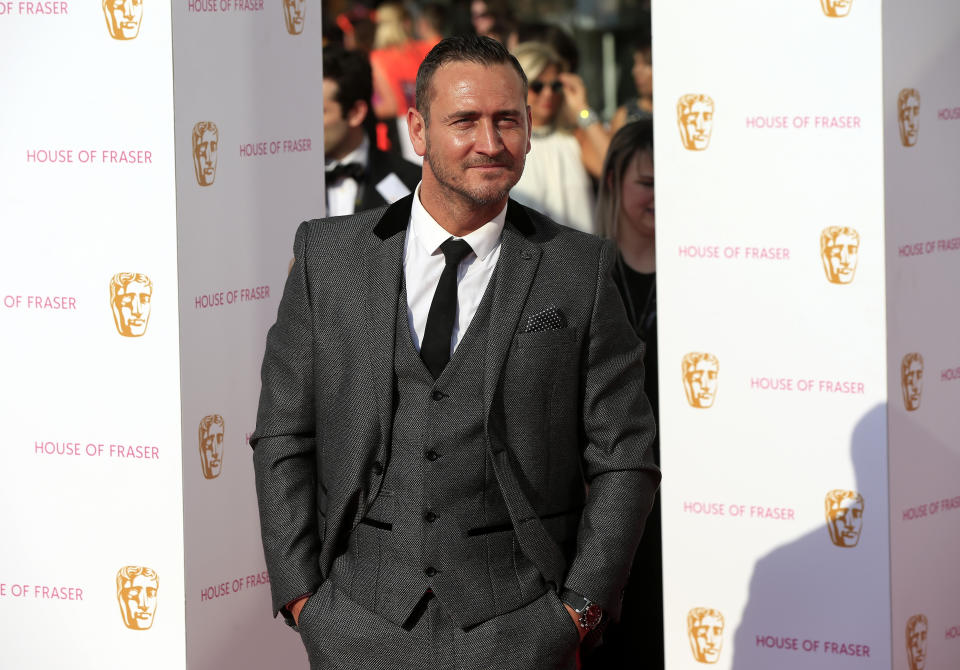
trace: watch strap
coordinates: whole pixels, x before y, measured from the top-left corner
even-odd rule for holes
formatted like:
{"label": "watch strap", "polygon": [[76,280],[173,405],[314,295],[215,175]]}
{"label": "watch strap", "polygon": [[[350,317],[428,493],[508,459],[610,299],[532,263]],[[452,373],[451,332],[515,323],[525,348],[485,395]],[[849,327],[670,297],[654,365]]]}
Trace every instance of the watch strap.
{"label": "watch strap", "polygon": [[580,594],[567,588],[563,588],[560,594],[560,600],[575,610],[576,612],[581,613],[593,603],[591,601]]}

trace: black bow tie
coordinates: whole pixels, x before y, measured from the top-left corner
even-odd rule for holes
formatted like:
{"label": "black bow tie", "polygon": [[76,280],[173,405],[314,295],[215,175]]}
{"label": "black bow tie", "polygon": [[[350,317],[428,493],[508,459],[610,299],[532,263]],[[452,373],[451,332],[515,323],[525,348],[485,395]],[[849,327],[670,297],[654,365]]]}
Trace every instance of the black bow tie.
{"label": "black bow tie", "polygon": [[339,164],[332,168],[325,171],[326,180],[328,185],[335,183],[340,180],[347,177],[352,178],[358,182],[362,182],[365,170],[364,166],[358,163],[347,163],[345,164]]}

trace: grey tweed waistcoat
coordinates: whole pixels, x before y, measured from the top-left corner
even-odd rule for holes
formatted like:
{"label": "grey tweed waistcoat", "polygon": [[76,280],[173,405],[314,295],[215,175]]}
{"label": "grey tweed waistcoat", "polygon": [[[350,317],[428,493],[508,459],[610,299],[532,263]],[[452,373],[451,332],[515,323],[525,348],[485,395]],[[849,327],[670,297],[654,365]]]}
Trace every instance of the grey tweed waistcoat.
{"label": "grey tweed waistcoat", "polygon": [[525,605],[544,593],[543,577],[521,551],[485,447],[482,386],[490,307],[496,272],[469,326],[439,379],[434,380],[420,359],[410,336],[405,291],[399,297],[394,364],[396,395],[390,455],[380,493],[362,521],[351,534],[347,551],[336,559],[331,574],[332,581],[360,605],[399,625],[406,623],[429,588],[459,626],[466,628]]}

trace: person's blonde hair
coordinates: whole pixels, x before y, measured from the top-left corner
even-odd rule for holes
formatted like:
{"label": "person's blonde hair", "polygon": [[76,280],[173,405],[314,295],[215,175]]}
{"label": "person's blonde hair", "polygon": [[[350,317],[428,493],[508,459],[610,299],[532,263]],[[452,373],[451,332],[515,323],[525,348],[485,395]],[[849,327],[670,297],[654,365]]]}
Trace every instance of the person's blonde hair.
{"label": "person's blonde hair", "polygon": [[402,46],[412,39],[409,26],[410,16],[400,3],[386,2],[376,9],[376,30],[374,38],[373,49],[381,49]]}
{"label": "person's blonde hair", "polygon": [[636,160],[639,154],[646,152],[653,158],[653,140],[652,117],[643,117],[638,120],[624,125],[612,138],[604,162],[600,182],[596,208],[595,229],[598,235],[614,240],[618,240],[623,177],[632,160]]}
{"label": "person's blonde hair", "polygon": [[549,66],[554,65],[563,73],[568,69],[566,62],[551,46],[541,42],[530,41],[518,44],[512,52],[520,64],[528,80],[532,81],[539,77]]}

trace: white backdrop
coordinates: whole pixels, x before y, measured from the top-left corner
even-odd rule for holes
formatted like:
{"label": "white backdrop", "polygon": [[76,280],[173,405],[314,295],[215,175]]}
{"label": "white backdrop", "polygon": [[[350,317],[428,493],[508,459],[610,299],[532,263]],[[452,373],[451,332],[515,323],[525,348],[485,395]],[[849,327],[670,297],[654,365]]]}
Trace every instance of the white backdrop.
{"label": "white backdrop", "polygon": [[[769,668],[905,667],[904,618],[893,611],[902,573],[915,570],[891,561],[891,524],[898,520],[897,486],[924,497],[925,479],[902,476],[904,458],[896,459],[896,403],[900,403],[896,294],[905,279],[892,262],[886,240],[914,222],[894,223],[891,184],[891,119],[896,134],[896,97],[888,84],[896,54],[929,38],[923,30],[903,30],[897,14],[915,11],[906,4],[806,0],[789,3],[654,1],[658,234],[658,261],[666,651],[668,667]],[[952,608],[956,625],[957,580],[913,573],[929,586],[928,608]],[[924,23],[939,23],[943,36],[958,34],[957,12],[942,1],[924,6]],[[926,668],[957,667],[960,644],[948,656],[932,657]],[[956,317],[940,310],[939,327],[956,342]],[[958,168],[955,144],[951,158],[943,151],[941,164]],[[956,77],[943,93],[958,99]],[[929,60],[918,59],[916,67],[931,68]]]}
{"label": "white backdrop", "polygon": [[[247,436],[253,429],[265,332],[275,315],[298,222],[323,214],[320,2],[247,2],[198,0],[102,2],[59,1],[46,3],[0,2],[0,88],[5,102],[0,106],[0,333],[7,359],[3,368],[4,482],[0,489],[0,619],[5,623],[0,662],[2,668],[204,668],[303,665],[306,658],[294,634],[270,617]],[[219,415],[225,430],[218,476],[206,478],[201,467],[198,426],[205,415]],[[194,168],[193,127],[211,120],[219,130],[215,148],[208,133],[201,153],[217,155],[214,183],[200,187]],[[222,294],[224,306],[197,308],[197,298]],[[266,142],[266,156],[243,157],[243,146]]]}

